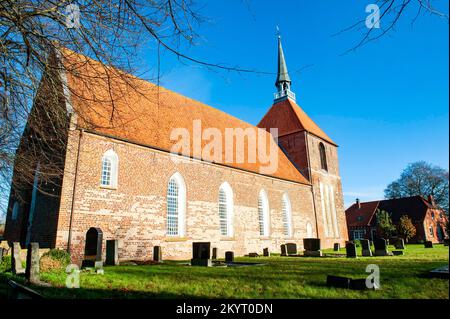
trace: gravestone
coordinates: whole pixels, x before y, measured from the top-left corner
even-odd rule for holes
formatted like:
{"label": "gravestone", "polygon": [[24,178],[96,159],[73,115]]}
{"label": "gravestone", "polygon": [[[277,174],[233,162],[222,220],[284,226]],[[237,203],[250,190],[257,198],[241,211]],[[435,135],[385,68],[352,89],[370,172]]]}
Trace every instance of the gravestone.
{"label": "gravestone", "polygon": [[4,255],[4,250],[5,252],[4,248],[1,248],[0,246],[0,263],[1,261],[2,260]]}
{"label": "gravestone", "polygon": [[430,241],[425,241],[424,246],[426,248],[433,248],[433,243]]}
{"label": "gravestone", "polygon": [[340,251],[340,243],[334,243],[334,251]]}
{"label": "gravestone", "polygon": [[225,254],[225,262],[234,262],[234,252],[230,251],[226,251]]}
{"label": "gravestone", "polygon": [[370,244],[369,240],[365,239],[361,239],[360,241],[362,248],[362,256],[367,257],[373,256],[372,255],[372,253]]}
{"label": "gravestone", "polygon": [[254,252],[252,252],[248,254],[248,257],[259,257],[258,253]]}
{"label": "gravestone", "polygon": [[286,245],[286,251],[288,256],[295,255],[297,255],[297,245],[294,243],[288,243],[284,244]]}
{"label": "gravestone", "polygon": [[193,245],[193,257],[191,260],[191,265],[194,266],[201,266],[210,267],[212,266],[211,253],[211,243],[209,242],[194,242]]}
{"label": "gravestone", "polygon": [[327,286],[338,288],[342,288],[349,289],[350,287],[350,278],[337,276],[328,275],[327,278]]}
{"label": "gravestone", "polygon": [[94,266],[94,267],[96,274],[102,274],[103,276],[104,272],[103,267],[103,262],[101,261],[95,261]]}
{"label": "gravestone", "polygon": [[215,260],[217,259],[218,252],[218,248],[214,247],[212,250],[212,259]]}
{"label": "gravestone", "polygon": [[444,246],[449,246],[449,238],[445,238],[443,241]]}
{"label": "gravestone", "polygon": [[377,256],[387,256],[389,255],[387,247],[387,243],[385,239],[383,238],[379,238],[374,241],[375,252],[374,255]]}
{"label": "gravestone", "polygon": [[107,240],[106,243],[106,257],[105,264],[110,266],[114,266],[119,265],[118,254],[118,240]]}
{"label": "gravestone", "polygon": [[11,261],[12,270],[13,274],[24,274],[25,270],[22,265],[22,262],[20,254],[21,249],[20,244],[19,242],[13,242],[12,246]]}
{"label": "gravestone", "polygon": [[287,256],[287,253],[286,246],[287,245],[283,244],[280,246],[281,250],[281,256]]}
{"label": "gravestone", "polygon": [[82,262],[82,268],[87,267],[95,267],[95,262],[102,260],[102,253],[103,233],[100,228],[91,227],[86,233],[85,252],[84,260]]}
{"label": "gravestone", "polygon": [[26,278],[29,282],[33,284],[37,284],[40,282],[39,267],[40,260],[39,249],[39,244],[37,243],[31,243],[28,245],[27,256],[26,264],[26,268],[25,275],[26,273]]}
{"label": "gravestone", "polygon": [[266,257],[270,257],[270,255],[269,248],[264,248],[263,251],[263,256]]}
{"label": "gravestone", "polygon": [[161,246],[154,246],[153,249],[153,261],[158,262],[162,262],[162,253]]}
{"label": "gravestone", "polygon": [[356,244],[352,242],[347,242],[346,245],[346,254],[347,258],[357,258]]}
{"label": "gravestone", "polygon": [[401,250],[395,250],[391,252],[393,253],[392,254],[395,256],[404,255],[404,252]]}
{"label": "gravestone", "polygon": [[403,238],[398,238],[395,244],[395,248],[398,249],[405,249],[405,245],[404,240]]}
{"label": "gravestone", "polygon": [[313,257],[318,257],[322,256],[320,239],[316,238],[304,238],[303,240],[304,252],[304,256]]}

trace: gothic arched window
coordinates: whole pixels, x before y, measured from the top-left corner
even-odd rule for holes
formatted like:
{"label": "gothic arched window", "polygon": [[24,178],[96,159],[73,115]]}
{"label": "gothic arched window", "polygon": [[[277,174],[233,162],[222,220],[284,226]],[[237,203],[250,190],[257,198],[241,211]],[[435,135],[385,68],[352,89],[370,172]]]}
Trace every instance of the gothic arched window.
{"label": "gothic arched window", "polygon": [[261,190],[258,197],[258,214],[260,230],[260,235],[263,236],[268,236],[269,234],[269,207],[268,198],[266,192],[263,190]]}
{"label": "gothic arched window", "polygon": [[184,180],[180,173],[175,173],[170,179],[168,184],[167,193],[167,236],[184,236],[185,232],[185,227],[186,195],[186,188]]}
{"label": "gothic arched window", "polygon": [[233,222],[233,193],[230,185],[226,182],[220,186],[219,191],[219,210],[220,232],[222,236],[232,237],[233,233],[233,226],[232,228]]}
{"label": "gothic arched window", "polygon": [[292,237],[292,228],[291,205],[290,201],[289,196],[285,193],[282,198],[282,208],[284,235],[287,237]]}
{"label": "gothic arched window", "polygon": [[104,153],[102,160],[101,183],[102,186],[113,187],[117,187],[118,171],[118,156],[113,150],[109,150]]}
{"label": "gothic arched window", "polygon": [[319,150],[320,156],[321,168],[326,171],[328,171],[327,161],[325,147],[323,143],[319,143]]}

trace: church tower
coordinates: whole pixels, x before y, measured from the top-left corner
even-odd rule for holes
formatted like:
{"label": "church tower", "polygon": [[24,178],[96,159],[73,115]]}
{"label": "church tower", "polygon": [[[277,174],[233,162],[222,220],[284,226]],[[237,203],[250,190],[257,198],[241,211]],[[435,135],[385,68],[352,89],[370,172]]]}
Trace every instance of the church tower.
{"label": "church tower", "polygon": [[338,241],[342,246],[348,238],[344,206],[341,180],[339,172],[338,153],[337,155],[338,145],[296,104],[296,96],[291,90],[291,82],[281,42],[282,37],[278,36],[278,70],[275,84],[277,91],[274,95],[274,102],[272,106],[257,126],[270,132],[271,128],[278,128],[278,142],[280,147],[296,167],[312,184],[312,196],[314,203],[316,222],[316,227],[315,235],[322,240],[323,247],[330,247]]}

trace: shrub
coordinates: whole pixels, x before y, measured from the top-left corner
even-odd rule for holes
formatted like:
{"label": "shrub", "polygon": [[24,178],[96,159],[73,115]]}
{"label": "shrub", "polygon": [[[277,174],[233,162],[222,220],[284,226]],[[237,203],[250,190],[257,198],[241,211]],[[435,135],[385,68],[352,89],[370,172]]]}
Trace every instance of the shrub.
{"label": "shrub", "polygon": [[51,250],[43,254],[40,260],[40,269],[42,272],[46,272],[54,270],[58,270],[65,269],[71,261],[70,255],[66,251],[58,249],[51,249]]}
{"label": "shrub", "polygon": [[10,271],[12,267],[11,260],[11,255],[6,255],[5,257],[4,255],[0,263],[0,272],[3,272]]}

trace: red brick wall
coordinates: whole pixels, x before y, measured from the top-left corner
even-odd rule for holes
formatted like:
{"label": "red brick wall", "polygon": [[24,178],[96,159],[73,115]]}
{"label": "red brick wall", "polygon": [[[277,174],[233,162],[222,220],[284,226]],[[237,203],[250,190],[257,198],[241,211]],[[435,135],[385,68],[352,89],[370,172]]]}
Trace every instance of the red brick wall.
{"label": "red brick wall", "polygon": [[[227,250],[234,250],[237,256],[253,252],[262,253],[262,248],[269,247],[272,252],[279,252],[279,246],[286,242],[296,242],[301,249],[303,239],[306,235],[306,223],[311,223],[315,235],[315,219],[310,186],[280,180],[221,166],[197,161],[173,162],[166,153],[88,133],[82,133],[79,163],[75,193],[74,211],[72,219],[72,254],[75,260],[79,262],[83,256],[86,232],[91,227],[101,227],[105,239],[119,239],[119,259],[151,259],[153,245],[161,245],[163,250],[163,258],[172,259],[191,259],[192,241],[210,241],[213,247],[218,247],[220,257]],[[185,180],[187,191],[186,238],[174,239],[166,236],[166,194],[168,180],[175,172],[179,172]],[[79,131],[73,130],[70,133],[59,215],[56,246],[62,248],[67,247],[77,151],[79,135]],[[234,238],[221,238],[219,228],[218,205],[217,201],[219,186],[226,181],[231,185],[234,193]],[[119,158],[118,189],[107,189],[100,187],[101,159],[107,149],[114,149]],[[265,189],[268,195],[270,211],[270,236],[263,238],[259,235],[257,200],[260,189]],[[293,237],[287,239],[283,234],[281,200],[284,192],[289,194],[292,210]]]}

